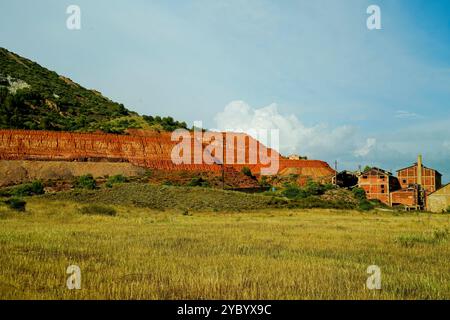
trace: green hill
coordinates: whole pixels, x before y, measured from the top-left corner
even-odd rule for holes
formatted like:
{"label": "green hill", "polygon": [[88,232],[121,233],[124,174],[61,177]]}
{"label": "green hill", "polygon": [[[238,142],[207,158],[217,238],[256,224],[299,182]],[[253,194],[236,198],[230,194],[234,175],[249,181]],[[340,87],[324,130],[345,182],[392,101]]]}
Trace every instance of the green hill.
{"label": "green hill", "polygon": [[36,63],[0,47],[0,129],[22,129],[45,130],[78,131],[88,132],[99,131],[114,133],[122,133],[128,128],[156,129],[170,131],[180,128],[186,128],[186,123],[176,121],[170,117],[165,118],[139,115],[135,112],[128,110],[124,105],[110,100],[97,91],[84,88],[71,80],[45,68]]}

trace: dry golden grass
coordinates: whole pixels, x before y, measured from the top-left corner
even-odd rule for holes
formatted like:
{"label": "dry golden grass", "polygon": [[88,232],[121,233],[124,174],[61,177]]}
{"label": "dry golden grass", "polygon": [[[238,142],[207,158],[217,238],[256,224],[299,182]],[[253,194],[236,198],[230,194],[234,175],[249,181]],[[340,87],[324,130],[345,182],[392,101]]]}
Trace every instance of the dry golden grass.
{"label": "dry golden grass", "polygon": [[[115,217],[84,215],[77,209],[82,205],[67,201],[51,201],[37,198],[29,199],[26,213],[16,213],[0,206],[0,299],[450,299],[450,241],[445,238],[433,241],[433,231],[450,229],[449,215],[412,214],[396,215],[378,212],[365,213],[333,210],[265,210],[241,213],[195,213],[187,215],[177,210],[162,212],[145,208],[115,207],[118,213]],[[377,264],[382,270],[382,291],[372,291],[365,288],[367,266]],[[80,266],[82,274],[82,290],[68,290],[66,286],[66,268],[73,264]],[[415,241],[421,237],[428,237],[429,241]]]}

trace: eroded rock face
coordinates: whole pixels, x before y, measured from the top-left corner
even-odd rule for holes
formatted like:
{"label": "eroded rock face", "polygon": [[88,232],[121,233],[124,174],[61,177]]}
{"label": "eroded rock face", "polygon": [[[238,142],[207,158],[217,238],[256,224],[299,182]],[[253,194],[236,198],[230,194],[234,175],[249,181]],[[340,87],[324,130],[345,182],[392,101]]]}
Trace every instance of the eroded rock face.
{"label": "eroded rock face", "polygon": [[175,166],[171,160],[171,151],[175,143],[170,140],[170,135],[163,133],[149,137],[145,136],[124,136],[109,134],[94,134],[59,132],[13,130],[0,130],[0,159],[7,160],[34,160],[87,161],[129,162],[135,165],[151,168],[180,170],[184,166]]}
{"label": "eroded rock face", "polygon": [[[171,158],[172,150],[178,141],[171,141],[171,133],[162,133],[154,131],[130,131],[128,135],[77,133],[45,131],[11,130],[0,130],[0,160],[34,160],[57,161],[77,161],[84,162],[89,161],[128,162],[134,165],[154,169],[175,171],[176,170],[221,171],[223,167],[219,164],[174,164]],[[253,174],[259,175],[262,168],[267,167],[266,162],[262,161],[259,156],[255,159],[251,159],[249,150],[253,143],[259,155],[261,150],[269,158],[272,154],[279,162],[279,172],[283,172],[287,168],[295,168],[300,175],[309,176],[315,179],[331,176],[335,173],[326,162],[314,160],[289,160],[282,157],[275,151],[265,146],[247,135],[238,133],[231,133],[233,140],[241,139],[245,140],[245,145],[236,144],[233,158],[225,158],[226,170],[240,171],[244,166],[250,167]],[[203,151],[211,141],[201,141]],[[225,140],[224,154],[227,154],[229,145]],[[240,162],[237,154],[241,154]],[[194,153],[192,148],[192,158]]]}

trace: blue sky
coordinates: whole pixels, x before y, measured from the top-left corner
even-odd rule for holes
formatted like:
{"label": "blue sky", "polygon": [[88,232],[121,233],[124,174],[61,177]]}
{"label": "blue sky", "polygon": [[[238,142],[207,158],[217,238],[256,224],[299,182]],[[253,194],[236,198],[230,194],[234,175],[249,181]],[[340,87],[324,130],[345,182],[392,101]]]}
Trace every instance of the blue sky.
{"label": "blue sky", "polygon": [[[425,164],[439,169],[450,180],[450,1],[401,0],[397,1],[361,0],[269,1],[259,0],[125,1],[99,0],[93,1],[18,0],[0,2],[0,45],[70,78],[86,87],[98,89],[105,95],[140,113],[175,117],[190,122],[201,120],[207,128],[247,130],[251,126],[281,129],[281,151],[285,153],[295,152],[331,162],[338,159],[341,168],[355,169],[359,165],[372,164],[392,171],[413,163],[418,153],[423,153]],[[71,4],[79,4],[82,14],[82,30],[72,32],[66,28],[66,7]],[[367,7],[374,3],[381,8],[382,30],[366,29]]]}

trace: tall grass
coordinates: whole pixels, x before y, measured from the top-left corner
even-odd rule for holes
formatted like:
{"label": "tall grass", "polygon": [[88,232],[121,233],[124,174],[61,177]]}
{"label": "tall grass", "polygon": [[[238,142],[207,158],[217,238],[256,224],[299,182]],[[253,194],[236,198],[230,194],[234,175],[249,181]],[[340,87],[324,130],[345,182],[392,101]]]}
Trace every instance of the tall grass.
{"label": "tall grass", "polygon": [[[246,212],[202,212],[171,209],[164,212],[147,208],[112,205],[117,212],[116,217],[80,214],[81,204],[69,201],[50,201],[44,198],[28,199],[27,215],[16,213],[5,206],[0,206],[0,299],[18,298],[23,299],[450,299],[450,275],[448,268],[450,249],[448,241],[410,246],[399,245],[397,239],[406,234],[433,234],[433,230],[443,230],[450,226],[446,215],[425,216],[407,213],[397,216],[386,213],[365,213],[353,211],[323,210],[275,209]],[[372,291],[364,288],[368,276],[366,272],[368,265],[379,265],[382,273],[382,291]],[[66,267],[74,264],[80,266],[82,274],[82,289],[71,291],[66,288]]]}

